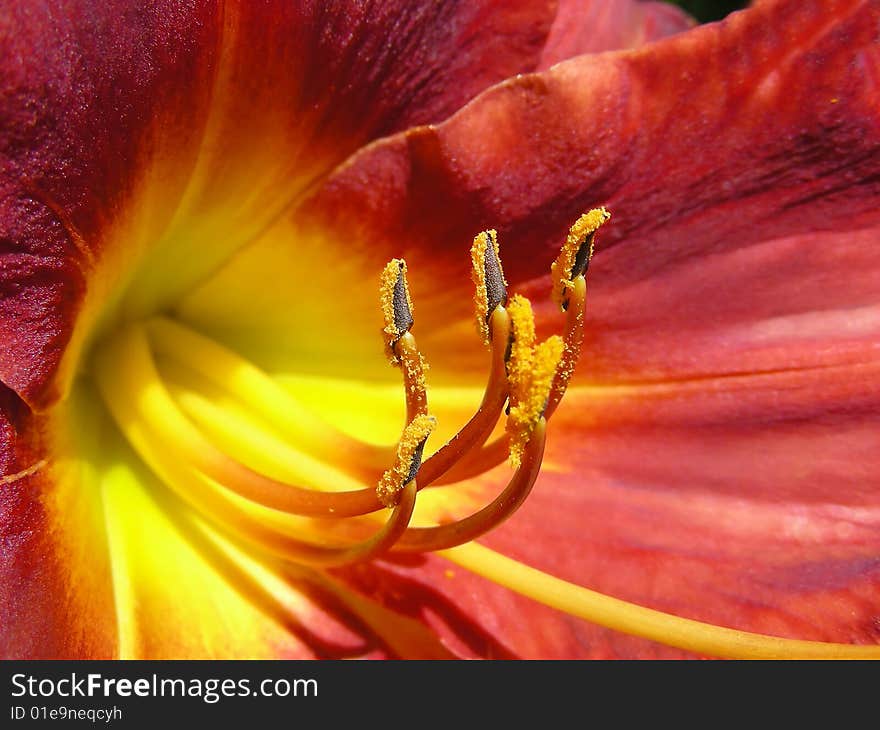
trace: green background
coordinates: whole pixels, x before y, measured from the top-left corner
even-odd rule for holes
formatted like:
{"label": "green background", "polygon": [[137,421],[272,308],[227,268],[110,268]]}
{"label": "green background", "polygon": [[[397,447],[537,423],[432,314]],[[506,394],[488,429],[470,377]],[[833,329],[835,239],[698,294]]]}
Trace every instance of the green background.
{"label": "green background", "polygon": [[708,22],[722,18],[732,11],[745,7],[748,3],[747,1],[715,0],[666,0],[681,7],[696,19],[702,22]]}

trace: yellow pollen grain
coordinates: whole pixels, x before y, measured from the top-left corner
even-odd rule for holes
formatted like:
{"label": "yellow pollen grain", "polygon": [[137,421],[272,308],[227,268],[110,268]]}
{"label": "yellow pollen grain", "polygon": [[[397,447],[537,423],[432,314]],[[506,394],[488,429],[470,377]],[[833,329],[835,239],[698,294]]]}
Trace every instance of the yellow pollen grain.
{"label": "yellow pollen grain", "polygon": [[561,337],[554,335],[532,349],[528,378],[521,391],[516,404],[511,406],[506,428],[510,436],[510,462],[514,468],[519,467],[525,447],[535,426],[544,413],[556,372],[564,350],[564,343]]}
{"label": "yellow pollen grain", "polygon": [[[557,258],[551,266],[552,294],[553,299],[559,306],[563,307],[566,292],[572,288],[573,284],[571,274],[578,253],[585,240],[610,218],[610,214],[603,206],[589,211],[581,216],[570,229],[565,242]],[[593,243],[591,240],[589,255],[591,259],[593,252]]]}
{"label": "yellow pollen grain", "polygon": [[394,294],[398,279],[402,276],[407,305],[411,314],[413,313],[413,306],[406,277],[407,273],[407,267],[404,259],[392,259],[384,268],[380,278],[380,303],[384,324],[383,331],[386,348],[386,354],[392,364],[397,364],[399,358],[394,354],[392,345],[402,336],[403,332],[399,331],[395,322]]}
{"label": "yellow pollen grain", "polygon": [[430,365],[424,356],[418,352],[418,361],[405,358],[399,361],[405,369],[405,381],[408,385],[409,395],[415,399],[420,393],[424,393],[427,388],[425,373],[430,369]]}
{"label": "yellow pollen grain", "polygon": [[[492,313],[488,311],[489,303],[486,275],[485,255],[489,245],[493,245],[496,260],[500,262],[500,250],[497,238],[497,230],[491,229],[480,233],[474,238],[471,249],[471,256],[472,262],[471,275],[475,288],[474,300],[477,330],[484,344],[489,344],[490,334],[488,323],[488,317]],[[506,287],[507,282],[502,273],[502,281]]]}
{"label": "yellow pollen grain", "polygon": [[526,297],[516,294],[511,297],[507,309],[511,324],[512,343],[507,367],[511,404],[515,405],[520,398],[530,379],[531,364],[536,337],[534,317],[530,301]]}
{"label": "yellow pollen grain", "polygon": [[396,505],[401,491],[407,483],[414,456],[418,448],[428,437],[435,427],[437,421],[433,416],[421,415],[415,418],[407,425],[402,434],[398,446],[394,464],[391,468],[385,471],[377,487],[377,496],[381,503],[387,507],[392,507]]}

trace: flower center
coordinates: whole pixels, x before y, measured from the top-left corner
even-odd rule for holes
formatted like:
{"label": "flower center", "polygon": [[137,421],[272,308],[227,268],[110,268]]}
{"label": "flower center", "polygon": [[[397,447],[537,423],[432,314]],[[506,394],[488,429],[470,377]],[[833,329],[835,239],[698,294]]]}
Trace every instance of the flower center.
{"label": "flower center", "polygon": [[[255,551],[301,564],[336,566],[369,560],[389,552],[425,552],[449,549],[474,540],[503,522],[524,502],[539,473],[544,449],[546,422],[562,398],[579,352],[582,337],[586,271],[595,231],[608,216],[604,209],[587,214],[574,226],[555,270],[561,272],[558,301],[567,311],[566,333],[537,344],[530,302],[521,296],[508,297],[495,230],[477,235],[471,251],[478,331],[489,352],[489,372],[482,401],[473,415],[445,444],[423,459],[436,419],[431,415],[424,372],[427,366],[411,331],[415,323],[405,261],[394,259],[385,267],[380,285],[386,355],[402,374],[407,417],[398,442],[392,449],[367,443],[323,421],[256,366],[229,349],[175,321],[160,317],[129,325],[100,346],[94,361],[95,379],[106,406],[131,446],[166,485],[196,510]],[[427,527],[410,526],[418,492],[434,485],[460,483],[499,465],[508,454],[514,470],[507,485],[495,499],[465,518]],[[175,384],[162,375],[180,369],[226,392],[242,408],[270,425],[277,438],[249,426],[249,422],[193,393],[175,396]],[[489,441],[508,404],[504,434]],[[268,461],[273,465],[264,471],[252,465]]]}

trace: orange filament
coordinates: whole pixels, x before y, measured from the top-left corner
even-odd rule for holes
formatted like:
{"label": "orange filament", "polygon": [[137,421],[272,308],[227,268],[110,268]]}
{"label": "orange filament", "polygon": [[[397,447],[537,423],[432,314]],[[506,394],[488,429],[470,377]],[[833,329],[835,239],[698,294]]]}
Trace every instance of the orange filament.
{"label": "orange filament", "polygon": [[[275,519],[269,521],[259,518],[259,510],[246,509],[240,497],[182,459],[168,447],[162,435],[153,430],[144,414],[163,406],[164,395],[153,387],[144,390],[140,388],[139,371],[144,365],[141,349],[144,344],[136,330],[128,332],[105,345],[96,361],[98,382],[106,404],[130,443],[148,465],[181,497],[204,515],[254,547],[289,560],[313,565],[340,565],[363,560],[386,551],[397,541],[409,522],[415,502],[415,482],[402,490],[397,505],[385,525],[372,536],[360,542],[345,546],[323,545],[318,541],[301,539],[301,535],[308,532],[298,523],[288,523]],[[312,491],[312,495],[341,496]],[[132,392],[138,393],[136,400],[130,397]]]}
{"label": "orange filament", "polygon": [[407,411],[406,418],[408,424],[419,416],[426,415],[428,411],[425,374],[426,364],[417,347],[414,336],[409,332],[405,332],[391,347],[394,353],[396,362],[401,368],[403,373],[406,405]]}
{"label": "orange filament", "polygon": [[499,305],[493,312],[490,319],[490,332],[491,360],[490,372],[483,398],[475,414],[461,430],[422,464],[419,474],[420,484],[426,487],[442,476],[461,459],[463,455],[483,444],[496,425],[508,396],[508,384],[505,372],[505,359],[510,330],[510,320],[504,307]]}
{"label": "orange filament", "polygon": [[[312,415],[264,373],[234,353],[179,324],[163,318],[128,327],[101,347],[95,362],[96,380],[104,401],[132,447],[172,492],[231,536],[291,572],[299,565],[326,567],[347,565],[394,553],[440,552],[447,558],[506,587],[575,616],[618,630],[703,654],[747,658],[791,657],[878,658],[880,648],[796,641],[736,631],[654,611],[590,591],[500,556],[473,542],[505,521],[525,502],[540,473],[548,423],[564,394],[583,346],[586,276],[596,231],[609,216],[599,208],[579,218],[552,270],[554,298],[567,313],[564,335],[536,343],[530,303],[520,296],[508,298],[495,231],[479,233],[471,250],[478,331],[490,350],[490,368],[483,397],[477,410],[456,435],[422,462],[422,453],[435,422],[428,412],[425,362],[410,331],[414,323],[405,262],[396,258],[385,267],[380,284],[384,343],[391,362],[402,369],[407,421],[396,447],[374,447],[341,432]],[[212,381],[249,406],[274,430],[271,438],[252,437],[248,447],[276,443],[291,461],[299,449],[322,465],[354,466],[344,471],[363,481],[363,488],[332,492],[332,484],[313,483],[308,487],[270,477],[235,459],[191,422],[161,378],[153,358],[154,352]],[[501,464],[509,452],[515,471],[497,497],[465,518],[433,526],[409,527],[420,487],[464,480]],[[218,440],[239,455],[234,430],[213,431],[210,419],[198,421]],[[486,444],[509,402],[505,435]],[[189,413],[206,413],[189,397]],[[385,521],[369,514],[389,507]],[[329,467],[319,473],[340,476]],[[26,477],[25,471],[4,480]]]}
{"label": "orange filament", "polygon": [[[111,367],[121,371],[127,376],[129,399],[134,395],[134,408],[139,423],[173,448],[175,454],[192,468],[212,479],[240,497],[268,508],[302,516],[322,517],[333,516],[341,517],[362,515],[381,508],[373,490],[368,489],[343,492],[321,492],[272,479],[245,466],[214,446],[182,413],[164,386],[155,367],[146,336],[141,327],[132,326],[102,349],[97,363],[106,375],[98,378],[99,384],[108,382]],[[105,400],[111,400],[105,392]],[[124,432],[126,424],[120,424]]]}
{"label": "orange filament", "polygon": [[539,474],[544,451],[546,423],[542,417],[532,431],[528,442],[524,448],[520,464],[507,486],[493,501],[469,517],[448,524],[425,528],[408,528],[394,547],[394,551],[413,552],[422,552],[442,550],[469,542],[492,530],[508,518],[523,504]]}

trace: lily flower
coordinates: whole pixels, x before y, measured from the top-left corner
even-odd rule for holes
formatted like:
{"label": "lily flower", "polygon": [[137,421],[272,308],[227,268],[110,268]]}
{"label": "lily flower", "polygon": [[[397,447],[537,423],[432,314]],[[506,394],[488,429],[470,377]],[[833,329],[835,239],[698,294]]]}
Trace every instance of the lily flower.
{"label": "lily flower", "polygon": [[880,231],[880,10],[866,0],[766,0],[719,23],[697,27],[671,6],[636,2],[198,2],[9,3],[0,22],[2,193],[0,205],[0,653],[16,658],[473,657],[880,657],[880,459],[876,416],[880,402],[880,261],[873,251]]}

